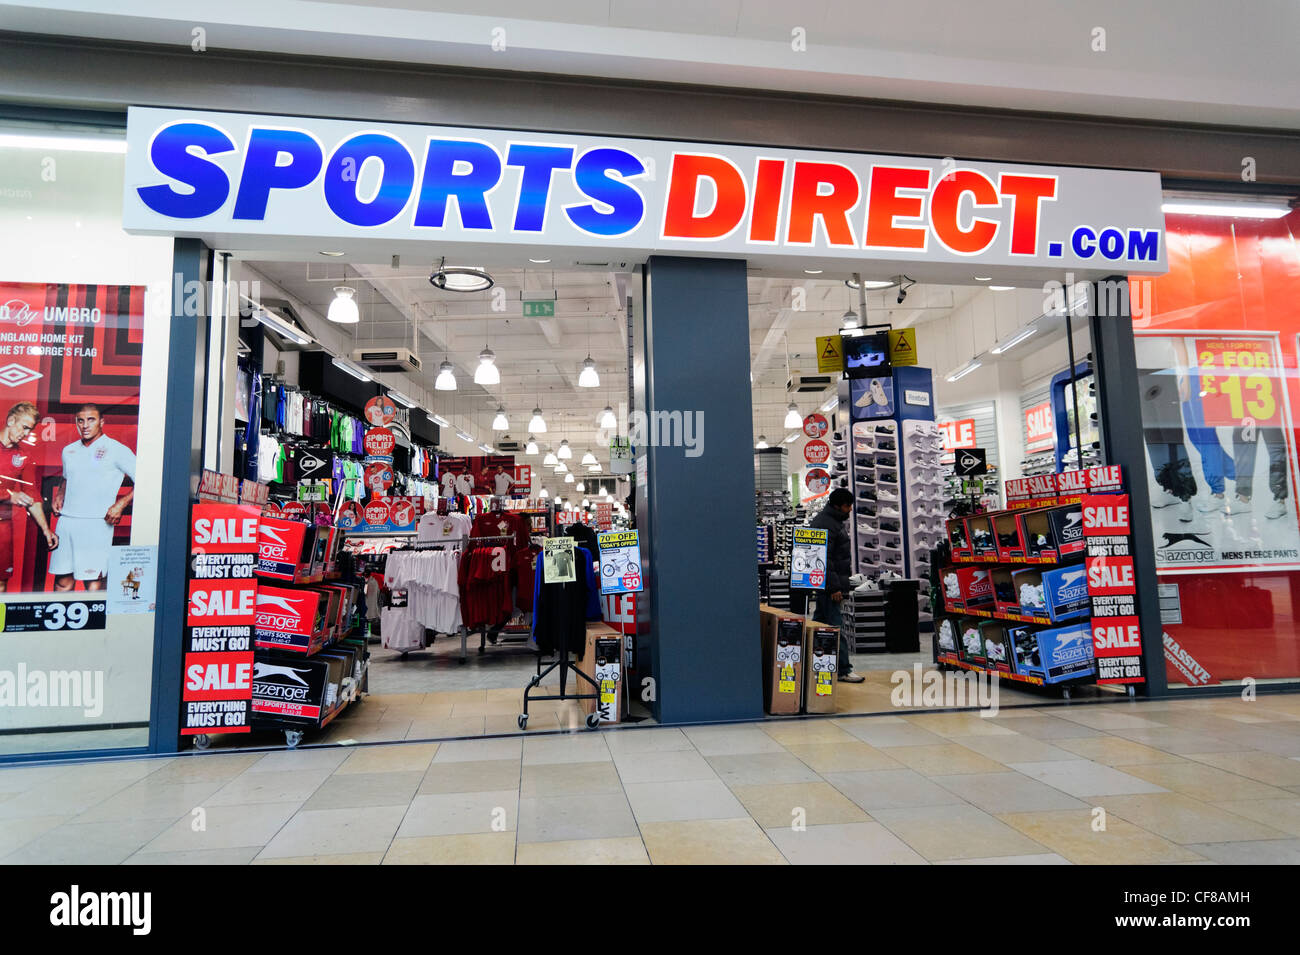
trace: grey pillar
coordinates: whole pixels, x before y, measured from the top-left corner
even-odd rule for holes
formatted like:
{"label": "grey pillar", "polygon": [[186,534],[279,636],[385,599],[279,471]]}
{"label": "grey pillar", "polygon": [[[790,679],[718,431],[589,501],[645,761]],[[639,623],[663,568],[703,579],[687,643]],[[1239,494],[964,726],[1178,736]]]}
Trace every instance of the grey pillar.
{"label": "grey pillar", "polygon": [[[189,508],[202,467],[201,450],[206,377],[208,281],[212,255],[198,239],[176,239],[174,246],[174,282],[180,291],[173,293],[164,429],[162,434],[163,460],[158,566],[167,570],[159,574],[156,596],[152,706],[149,748],[151,752],[174,752],[178,749],[182,676],[182,642],[187,608],[187,566],[189,558]],[[200,315],[184,314],[187,301],[198,305]],[[203,295],[189,295],[196,282],[201,284]]]}
{"label": "grey pillar", "polygon": [[1090,288],[1093,364],[1097,388],[1099,425],[1105,462],[1122,466],[1130,500],[1131,526],[1134,550],[1133,557],[1138,589],[1137,606],[1142,639],[1142,657],[1147,681],[1137,691],[1155,697],[1168,693],[1163,646],[1163,630],[1159,606],[1145,443],[1141,415],[1142,403],[1138,385],[1134,340],[1126,277],[1112,276]]}
{"label": "grey pillar", "polygon": [[649,629],[656,718],[665,723],[758,718],[762,715],[761,672],[756,566],[748,303],[745,261],[653,256],[644,271],[644,320],[637,337],[644,336],[643,362],[638,369],[638,405],[663,434],[663,421],[703,420],[697,449],[646,442],[636,453],[647,457],[647,481],[637,487],[637,521],[645,542],[648,596],[637,612]]}

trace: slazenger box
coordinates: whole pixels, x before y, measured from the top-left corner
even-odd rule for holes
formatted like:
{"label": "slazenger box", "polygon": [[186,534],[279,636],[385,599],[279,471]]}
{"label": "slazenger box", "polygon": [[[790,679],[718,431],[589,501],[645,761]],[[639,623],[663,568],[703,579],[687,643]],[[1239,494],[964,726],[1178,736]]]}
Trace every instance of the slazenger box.
{"label": "slazenger box", "polygon": [[1012,651],[1005,624],[1000,621],[982,621],[979,626],[984,645],[984,652],[987,668],[1001,672],[1010,672]]}
{"label": "slazenger box", "polygon": [[1082,505],[1077,503],[1049,509],[1047,515],[1058,557],[1061,562],[1076,561],[1082,560],[1085,555],[1086,543],[1084,535]]}
{"label": "slazenger box", "polygon": [[1055,623],[1090,616],[1091,606],[1089,598],[1085,567],[1080,564],[1042,571],[1041,578],[1049,616]]}
{"label": "slazenger box", "polygon": [[826,713],[835,711],[835,691],[837,680],[839,629],[811,621],[807,624],[806,641],[806,666],[804,678],[804,710],[809,713]]}
{"label": "slazenger box", "polygon": [[284,723],[306,726],[316,726],[324,712],[326,689],[329,679],[329,662],[318,658],[301,658],[295,655],[257,651],[255,655],[252,695],[253,727],[279,726]]}
{"label": "slazenger box", "polygon": [[259,585],[255,618],[255,647],[286,650],[309,655],[325,643],[321,628],[323,612],[323,595],[318,591],[310,589],[291,589]]}
{"label": "slazenger box", "polygon": [[958,625],[959,653],[961,660],[983,667],[986,663],[984,652],[983,639],[979,626],[981,619],[973,617],[960,617]]}
{"label": "slazenger box", "polygon": [[1007,633],[1011,646],[1014,672],[1020,675],[1044,678],[1045,673],[1041,665],[1036,631],[1027,626],[1014,626],[1007,629]]}
{"label": "slazenger box", "polygon": [[974,557],[997,558],[997,550],[996,537],[992,523],[988,516],[980,515],[966,518],[966,524],[972,551]]}
{"label": "slazenger box", "polygon": [[1017,513],[1013,511],[1001,511],[991,515],[996,541],[997,556],[1001,560],[1018,560],[1026,557],[1026,544]]}
{"label": "slazenger box", "polygon": [[298,521],[263,516],[258,524],[258,556],[256,572],[259,576],[286,581],[292,581],[305,575],[310,566],[313,535],[308,524]]}
{"label": "slazenger box", "polygon": [[1011,567],[996,566],[989,569],[994,596],[994,607],[996,611],[1015,614],[1022,613],[1017,589],[1012,577],[1013,571]]}
{"label": "slazenger box", "polygon": [[958,645],[959,639],[957,626],[960,618],[946,616],[941,616],[937,618],[935,630],[937,647],[937,653],[958,653]]}
{"label": "slazenger box", "polygon": [[988,570],[984,568],[957,566],[944,569],[942,576],[946,605],[951,609],[961,610],[982,607],[991,607],[994,601],[993,590]]}
{"label": "slazenger box", "polygon": [[1058,556],[1048,513],[1053,508],[1039,508],[1017,511],[1015,516],[1020,535],[1025,545],[1025,558],[1056,562]]}
{"label": "slazenger box", "polygon": [[973,555],[964,519],[956,518],[947,521],[947,533],[954,557],[969,557]]}
{"label": "slazenger box", "polygon": [[1088,624],[1074,624],[1065,627],[1040,630],[1037,634],[1040,661],[1045,672],[1045,682],[1051,683],[1088,676],[1095,672],[1091,630]]}
{"label": "slazenger box", "polygon": [[1042,571],[1036,568],[1012,571],[1012,584],[1015,590],[1020,608],[1019,614],[1050,620],[1045,589],[1042,580]]}

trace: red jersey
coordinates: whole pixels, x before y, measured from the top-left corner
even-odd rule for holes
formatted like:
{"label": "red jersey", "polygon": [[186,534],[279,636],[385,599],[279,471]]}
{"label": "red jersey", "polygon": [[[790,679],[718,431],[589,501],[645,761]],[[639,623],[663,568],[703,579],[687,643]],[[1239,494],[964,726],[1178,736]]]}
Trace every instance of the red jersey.
{"label": "red jersey", "polygon": [[40,496],[39,489],[34,486],[32,463],[35,449],[26,444],[8,445],[0,439],[0,522],[13,519],[17,505],[10,505],[10,492],[25,492],[36,501]]}

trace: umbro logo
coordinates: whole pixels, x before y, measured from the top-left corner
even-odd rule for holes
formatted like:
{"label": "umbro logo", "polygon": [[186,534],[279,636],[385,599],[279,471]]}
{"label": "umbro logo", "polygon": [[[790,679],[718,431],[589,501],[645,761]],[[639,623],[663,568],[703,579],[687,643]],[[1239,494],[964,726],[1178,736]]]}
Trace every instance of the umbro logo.
{"label": "umbro logo", "polygon": [[18,387],[44,377],[41,373],[32,370],[21,364],[11,363],[0,368],[0,384],[10,387]]}

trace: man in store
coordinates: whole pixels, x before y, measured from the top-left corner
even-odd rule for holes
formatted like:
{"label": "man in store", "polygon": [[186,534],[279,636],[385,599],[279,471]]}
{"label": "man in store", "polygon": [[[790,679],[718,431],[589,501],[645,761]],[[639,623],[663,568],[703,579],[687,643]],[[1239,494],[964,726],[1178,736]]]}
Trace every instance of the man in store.
{"label": "man in store", "polygon": [[118,493],[126,477],[134,481],[136,459],[131,450],[103,432],[104,416],[99,405],[88,403],[78,407],[74,423],[80,439],[62,450],[62,465],[66,488],[58,528],[64,545],[50,561],[50,572],[55,575],[55,591],[71,591],[77,580],[82,581],[85,590],[104,590],[114,530],[133,498],[133,486],[119,500]]}
{"label": "man in store", "polygon": [[819,605],[816,616],[819,622],[840,628],[838,680],[850,683],[863,683],[865,678],[853,671],[848,637],[842,625],[841,602],[850,588],[851,562],[851,543],[846,530],[846,523],[853,510],[853,494],[846,488],[836,488],[830,494],[824,509],[809,523],[811,527],[825,529],[828,535],[827,562],[825,589],[819,597]]}
{"label": "man in store", "polygon": [[34,488],[31,464],[31,449],[25,444],[38,419],[38,409],[32,402],[20,402],[8,410],[3,431],[0,431],[0,592],[6,591],[15,568],[14,551],[14,523],[20,509],[27,510],[44,536],[50,551],[59,547],[59,539],[48,526],[39,493]]}

